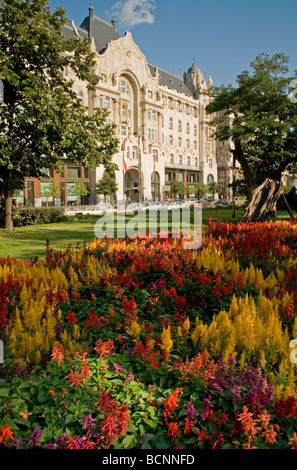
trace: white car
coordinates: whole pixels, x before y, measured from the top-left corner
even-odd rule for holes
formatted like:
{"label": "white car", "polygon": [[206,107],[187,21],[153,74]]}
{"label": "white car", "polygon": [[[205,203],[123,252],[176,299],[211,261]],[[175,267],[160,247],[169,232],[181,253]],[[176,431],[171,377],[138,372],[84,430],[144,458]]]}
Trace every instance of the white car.
{"label": "white car", "polygon": [[86,215],[102,215],[106,213],[110,213],[113,212],[113,209],[111,205],[109,204],[103,204],[103,203],[94,206],[87,210],[77,212],[77,214]]}
{"label": "white car", "polygon": [[143,210],[159,210],[163,208],[164,207],[160,202],[156,201],[151,201],[153,202],[150,202],[148,206],[143,207]]}

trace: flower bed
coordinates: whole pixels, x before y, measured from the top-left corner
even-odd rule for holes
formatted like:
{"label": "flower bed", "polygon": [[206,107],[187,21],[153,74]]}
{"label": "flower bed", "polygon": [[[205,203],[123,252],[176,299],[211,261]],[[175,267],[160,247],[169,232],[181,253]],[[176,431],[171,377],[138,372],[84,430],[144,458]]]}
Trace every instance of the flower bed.
{"label": "flower bed", "polygon": [[296,369],[290,341],[297,337],[296,303],[297,299],[297,225],[291,221],[260,224],[239,224],[215,223],[210,220],[205,230],[201,249],[193,251],[184,249],[182,239],[96,240],[82,248],[68,248],[64,253],[53,253],[48,245],[46,258],[32,262],[0,259],[0,311],[1,337],[5,345],[5,360],[0,369],[0,441],[3,446],[21,448],[105,449],[286,448],[297,448],[297,398],[295,380]]}

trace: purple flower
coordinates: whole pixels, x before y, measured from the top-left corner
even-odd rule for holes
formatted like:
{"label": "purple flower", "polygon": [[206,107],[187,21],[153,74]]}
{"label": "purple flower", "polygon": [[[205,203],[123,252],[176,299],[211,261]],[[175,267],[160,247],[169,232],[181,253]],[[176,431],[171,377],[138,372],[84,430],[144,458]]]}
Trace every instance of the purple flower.
{"label": "purple flower", "polygon": [[28,446],[38,446],[40,439],[42,435],[42,430],[39,428],[31,428],[33,429],[29,437],[28,442]]}
{"label": "purple flower", "polygon": [[232,399],[233,404],[239,403],[242,399],[241,394],[241,390],[239,386],[234,386],[231,390],[233,397],[233,401]]}
{"label": "purple flower", "polygon": [[117,375],[119,375],[117,374],[121,371],[123,371],[127,370],[119,365],[120,364],[114,363],[113,366],[114,369]]}
{"label": "purple flower", "polygon": [[147,436],[145,435],[141,437],[140,441],[140,445],[144,444],[143,443],[147,438]]}
{"label": "purple flower", "polygon": [[82,428],[86,433],[86,437],[89,439],[94,433],[94,429],[96,425],[97,421],[96,419],[93,419],[91,414],[88,414],[83,418],[78,421],[83,422],[83,424]]}
{"label": "purple flower", "polygon": [[66,445],[68,438],[68,434],[65,432],[64,434],[59,436],[58,439],[58,444],[60,447],[64,447]]}
{"label": "purple flower", "polygon": [[189,420],[193,421],[198,415],[194,406],[191,402],[187,402],[187,417],[188,415]]}
{"label": "purple flower", "polygon": [[57,444],[48,444],[47,449],[59,449],[59,445]]}
{"label": "purple flower", "polygon": [[134,376],[132,372],[129,372],[127,375],[127,377],[125,381],[124,380],[124,384],[128,384],[130,381],[134,379]]}
{"label": "purple flower", "polygon": [[20,446],[22,442],[22,438],[17,438],[17,439],[15,438],[10,444],[11,446],[15,446],[17,448],[15,449],[20,449]]}

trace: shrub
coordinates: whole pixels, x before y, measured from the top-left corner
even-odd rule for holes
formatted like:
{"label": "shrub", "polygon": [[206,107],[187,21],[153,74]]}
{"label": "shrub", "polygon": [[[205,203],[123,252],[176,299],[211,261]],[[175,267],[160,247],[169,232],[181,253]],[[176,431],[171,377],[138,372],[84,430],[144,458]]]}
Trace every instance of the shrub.
{"label": "shrub", "polygon": [[45,224],[59,222],[66,220],[66,216],[64,214],[62,209],[57,207],[45,207],[43,208],[25,208],[17,209],[14,216],[13,220],[15,226],[25,226],[37,224]]}

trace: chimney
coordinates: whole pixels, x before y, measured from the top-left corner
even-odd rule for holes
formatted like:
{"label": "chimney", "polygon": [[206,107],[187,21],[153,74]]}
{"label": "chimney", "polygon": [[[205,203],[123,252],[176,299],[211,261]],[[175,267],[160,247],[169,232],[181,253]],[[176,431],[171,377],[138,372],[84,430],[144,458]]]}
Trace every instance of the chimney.
{"label": "chimney", "polygon": [[116,20],[114,16],[111,22],[112,25],[114,30],[116,31]]}
{"label": "chimney", "polygon": [[92,3],[89,9],[89,15],[90,19],[92,19],[93,21],[94,17],[94,9]]}

